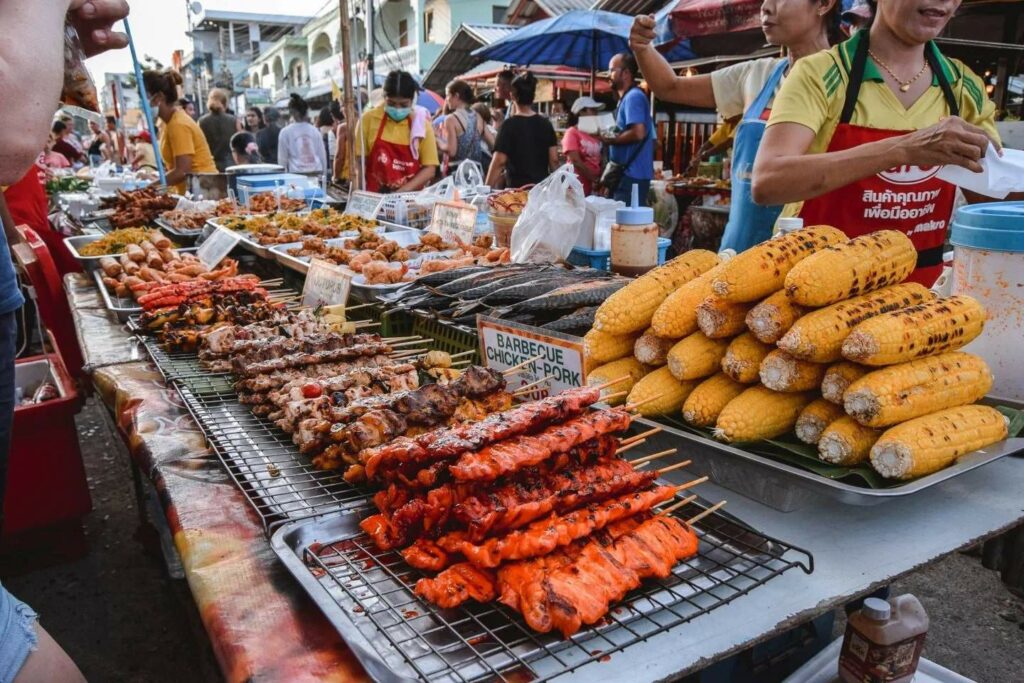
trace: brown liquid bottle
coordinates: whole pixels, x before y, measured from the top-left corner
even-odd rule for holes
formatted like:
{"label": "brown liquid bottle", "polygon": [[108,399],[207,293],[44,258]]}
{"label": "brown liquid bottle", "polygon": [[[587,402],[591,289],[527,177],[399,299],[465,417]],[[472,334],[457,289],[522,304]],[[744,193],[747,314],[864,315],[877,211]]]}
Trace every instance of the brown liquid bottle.
{"label": "brown liquid bottle", "polygon": [[886,601],[878,598],[866,598],[862,609],[849,617],[839,658],[839,677],[845,683],[902,683],[911,681],[917,669],[929,624],[928,616],[918,599],[914,595],[907,594]]}

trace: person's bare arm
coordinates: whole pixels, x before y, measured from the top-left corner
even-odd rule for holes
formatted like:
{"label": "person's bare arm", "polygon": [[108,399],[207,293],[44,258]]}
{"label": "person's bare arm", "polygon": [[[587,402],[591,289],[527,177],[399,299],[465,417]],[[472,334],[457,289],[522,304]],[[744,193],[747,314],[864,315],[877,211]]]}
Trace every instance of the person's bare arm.
{"label": "person's bare arm", "polygon": [[491,163],[489,167],[485,184],[494,189],[504,187],[504,171],[508,161],[508,157],[505,153],[496,151],[493,155]]}
{"label": "person's bare arm", "polygon": [[446,132],[445,147],[442,151],[452,158],[456,155],[458,148],[458,133],[456,124],[458,120],[452,115],[445,119],[444,126]]}
{"label": "person's bare arm", "polygon": [[342,179],[345,161],[348,153],[347,144],[347,126],[344,124],[338,127],[336,135],[336,149],[333,168],[333,177],[336,179]]}
{"label": "person's bare arm", "polygon": [[437,169],[434,164],[429,166],[424,166],[409,180],[398,188],[396,192],[408,192],[420,190],[426,186],[433,178]]}
{"label": "person's bare arm", "polygon": [[653,16],[641,15],[634,18],[629,38],[629,43],[642,73],[654,96],[665,101],[697,107],[711,108],[716,106],[712,82],[710,74],[690,77],[678,77],[666,60],[654,47],[655,33],[655,21]]}
{"label": "person's bare arm", "polygon": [[572,150],[566,153],[567,158],[573,165],[574,169],[578,175],[592,182],[598,180],[599,174],[594,172],[591,168],[587,166],[578,150]]}
{"label": "person's bare arm", "polygon": [[193,157],[191,155],[175,156],[175,165],[173,169],[166,174],[166,181],[167,185],[177,185],[185,181],[187,174],[191,173]]}
{"label": "person's bare arm", "polygon": [[483,140],[490,148],[493,148],[496,138],[495,134],[482,119],[478,118],[478,125],[482,127],[480,132]]}
{"label": "person's bare arm", "polygon": [[811,199],[893,167],[902,165],[933,166],[956,164],[977,172],[981,170],[979,161],[983,156],[989,140],[984,131],[957,117],[948,117],[937,124],[915,132],[862,145],[848,150],[815,154],[806,154],[815,136],[815,132],[802,124],[785,122],[769,126],[761,143],[753,169],[752,197],[760,205],[775,205]]}
{"label": "person's bare arm", "polygon": [[549,171],[553,172],[555,170],[559,167],[558,148],[557,146],[552,146],[548,148],[548,153],[549,161],[548,165]]}
{"label": "person's bare arm", "polygon": [[642,123],[637,123],[632,125],[624,131],[618,134],[604,138],[605,142],[612,145],[620,145],[633,144],[644,141],[647,136],[646,125]]}

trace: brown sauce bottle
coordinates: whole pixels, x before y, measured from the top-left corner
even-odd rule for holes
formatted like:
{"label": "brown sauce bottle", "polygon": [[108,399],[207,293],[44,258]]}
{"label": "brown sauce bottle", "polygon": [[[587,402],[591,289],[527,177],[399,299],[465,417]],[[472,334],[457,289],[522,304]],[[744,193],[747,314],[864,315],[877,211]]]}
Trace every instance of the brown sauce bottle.
{"label": "brown sauce bottle", "polygon": [[911,681],[917,669],[929,624],[928,616],[920,602],[914,595],[906,594],[886,601],[878,598],[866,598],[862,609],[849,617],[839,658],[839,678],[846,683],[902,683]]}

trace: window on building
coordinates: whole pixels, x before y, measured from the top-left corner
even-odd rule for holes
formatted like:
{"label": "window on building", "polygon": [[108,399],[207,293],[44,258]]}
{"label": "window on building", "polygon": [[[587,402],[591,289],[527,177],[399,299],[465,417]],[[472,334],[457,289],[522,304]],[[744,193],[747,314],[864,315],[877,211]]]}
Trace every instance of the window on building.
{"label": "window on building", "polygon": [[399,47],[406,47],[409,45],[408,22],[406,19],[401,19],[398,24],[398,34],[399,32],[398,41]]}
{"label": "window on building", "polygon": [[434,10],[431,9],[424,12],[424,41],[428,43],[433,42],[434,16]]}
{"label": "window on building", "polygon": [[502,6],[492,6],[492,23],[497,24],[503,24],[505,21],[506,12],[506,8]]}

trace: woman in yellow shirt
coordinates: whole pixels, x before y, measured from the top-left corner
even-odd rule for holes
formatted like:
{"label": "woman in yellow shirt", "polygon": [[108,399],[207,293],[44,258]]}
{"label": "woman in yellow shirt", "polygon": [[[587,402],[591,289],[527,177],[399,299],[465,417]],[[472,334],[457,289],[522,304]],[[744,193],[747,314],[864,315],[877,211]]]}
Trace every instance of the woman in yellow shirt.
{"label": "woman in yellow shirt", "polygon": [[179,107],[178,87],[182,84],[182,78],[176,71],[169,69],[163,72],[148,70],[144,72],[143,79],[150,101],[150,105],[163,123],[159,136],[160,152],[166,171],[166,184],[175,192],[184,193],[186,176],[191,173],[217,173],[217,169],[204,134],[196,122]]}

